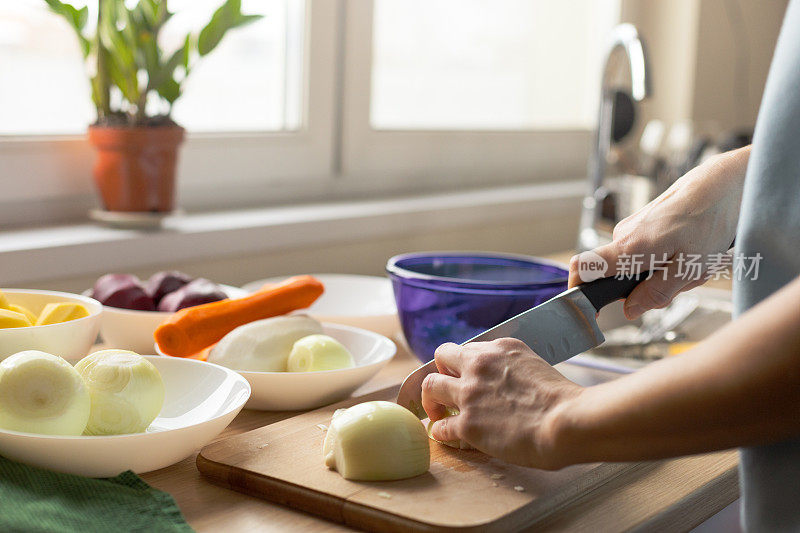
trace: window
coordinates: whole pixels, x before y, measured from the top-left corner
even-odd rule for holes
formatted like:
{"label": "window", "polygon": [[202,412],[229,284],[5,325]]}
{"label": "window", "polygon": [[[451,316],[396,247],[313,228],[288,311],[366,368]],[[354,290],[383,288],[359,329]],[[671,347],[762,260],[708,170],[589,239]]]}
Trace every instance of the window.
{"label": "window", "polygon": [[[619,0],[574,0],[566,3],[543,0],[242,0],[244,12],[265,14],[265,19],[227,35],[218,49],[194,68],[172,115],[190,132],[179,157],[180,204],[189,210],[351,195],[581,177],[584,172],[597,104],[600,62],[608,29],[617,21]],[[94,154],[82,133],[94,117],[84,70],[71,28],[44,7],[44,0],[0,0],[0,180],[5,184],[0,203],[0,227],[29,217],[33,220],[80,218],[95,201],[90,175]],[[170,0],[170,9],[177,13],[162,34],[164,47],[178,47],[178,37],[190,28],[198,29],[222,0]]]}
{"label": "window", "polygon": [[599,92],[600,65],[608,32],[619,17],[619,0],[575,0],[568,2],[537,0],[375,0],[371,2],[347,2],[342,166],[346,175],[368,180],[376,174],[403,187],[446,186],[573,178],[584,175]]}
{"label": "window", "polygon": [[[195,67],[187,81],[186,92],[176,103],[173,115],[176,121],[191,131],[206,132],[231,131],[290,131],[299,129],[302,123],[304,2],[298,0],[244,0],[242,10],[249,14],[263,14],[264,18],[248,26],[238,29],[226,36],[217,49]],[[172,48],[178,48],[187,31],[198,31],[219,5],[219,0],[171,0],[169,8],[177,14],[165,29],[164,41],[172,43]]]}
{"label": "window", "polygon": [[[186,83],[184,93],[173,109],[173,118],[191,132],[285,131],[299,129],[302,119],[305,3],[301,0],[243,0],[243,10],[249,14],[264,14],[264,19],[230,33],[212,54],[196,65]],[[94,118],[85,69],[74,33],[63,20],[49,12],[43,0],[0,0],[0,71],[4,73],[4,83],[0,85],[0,134],[80,134]],[[162,46],[168,51],[178,49],[188,31],[198,32],[220,4],[220,0],[170,0],[170,10],[176,14],[165,26],[160,37]],[[96,1],[76,0],[74,6],[90,5],[92,21],[96,15]]]}
{"label": "window", "polygon": [[66,134],[82,132],[94,117],[89,94],[89,83],[86,77],[80,50],[72,30],[67,24],[47,10],[43,0],[0,0],[0,74],[3,80],[0,84],[0,134],[24,135],[31,134]]}
{"label": "window", "polygon": [[587,0],[560,2],[545,0],[505,0],[499,3],[480,0],[376,0],[374,17],[370,125],[376,129],[426,130],[519,130],[590,127],[594,121],[599,90],[598,66],[603,47],[597,45],[614,24],[614,6],[610,1]]}

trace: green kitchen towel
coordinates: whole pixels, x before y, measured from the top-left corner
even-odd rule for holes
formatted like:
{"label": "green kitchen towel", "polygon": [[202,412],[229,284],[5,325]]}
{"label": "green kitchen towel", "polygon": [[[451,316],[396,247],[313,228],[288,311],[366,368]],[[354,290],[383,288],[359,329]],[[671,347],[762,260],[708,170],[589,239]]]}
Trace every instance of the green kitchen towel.
{"label": "green kitchen towel", "polygon": [[26,465],[0,457],[0,532],[78,532],[82,533],[143,531],[152,532],[191,532],[175,502],[170,495],[151,487],[130,470],[113,478],[95,479],[61,473]]}

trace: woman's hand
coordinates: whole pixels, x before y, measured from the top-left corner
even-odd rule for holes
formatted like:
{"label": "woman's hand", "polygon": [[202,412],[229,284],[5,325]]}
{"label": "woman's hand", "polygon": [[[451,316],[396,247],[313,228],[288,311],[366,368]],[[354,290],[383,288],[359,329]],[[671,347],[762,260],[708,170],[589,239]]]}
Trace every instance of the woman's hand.
{"label": "woman's hand", "polygon": [[[566,378],[537,355],[520,340],[505,338],[489,342],[475,342],[462,346],[450,343],[440,346],[435,353],[435,361],[440,373],[427,375],[422,387],[422,404],[433,423],[432,436],[439,441],[460,440],[485,453],[515,464],[555,470],[570,463],[569,451],[558,443],[558,413],[561,407],[580,394],[583,389]],[[459,415],[445,418],[447,406],[458,408]]]}
{"label": "woman's hand", "polygon": [[[484,452],[516,464],[551,469],[577,463],[650,460],[742,446],[753,446],[785,441],[800,435],[800,310],[800,277],[690,349],[687,353],[653,362],[642,369],[609,382],[583,388],[568,380],[518,340],[502,339],[491,342],[476,342],[461,346],[446,343],[434,355],[440,374],[428,375],[423,384],[422,399],[424,408],[434,421],[433,437],[443,441],[459,439]],[[459,415],[443,419],[446,405],[460,409]]]}
{"label": "woman's hand", "polygon": [[[746,167],[751,148],[747,147],[711,158],[679,179],[664,193],[634,214],[623,220],[613,230],[613,241],[609,244],[573,257],[570,263],[569,287],[591,280],[585,279],[587,261],[597,261],[599,256],[607,266],[604,272],[593,272],[596,277],[644,271],[656,266],[662,268],[649,279],[639,284],[625,302],[625,315],[632,320],[650,309],[665,307],[678,293],[700,285],[706,281],[706,269],[711,255],[727,251],[735,235]],[[693,256],[701,269],[695,269],[686,262]],[[636,257],[640,263],[635,267]]]}

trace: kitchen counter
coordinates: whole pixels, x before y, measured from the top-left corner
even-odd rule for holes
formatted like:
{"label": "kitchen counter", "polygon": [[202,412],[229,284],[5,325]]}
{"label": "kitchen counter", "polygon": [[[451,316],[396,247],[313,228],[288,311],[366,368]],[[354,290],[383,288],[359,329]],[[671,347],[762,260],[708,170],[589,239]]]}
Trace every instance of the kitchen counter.
{"label": "kitchen counter", "polygon": [[[677,531],[690,529],[713,515],[738,498],[737,469],[738,455],[732,450],[670,460],[651,462],[623,474],[558,511],[536,525],[536,531],[615,531],[635,528]],[[348,528],[308,514],[216,486],[202,477],[195,466],[195,454],[177,464],[142,476],[149,483],[173,496],[190,525],[198,531],[278,531],[297,530],[319,532],[348,530]],[[361,395],[399,383],[419,362],[399,344],[398,354],[377,376],[354,394]],[[219,438],[242,433],[296,415],[292,412],[263,412],[243,410]],[[587,380],[605,381],[615,376],[604,371],[572,367],[577,371],[588,373]],[[559,260],[568,259],[569,254],[558,254],[552,258]]]}

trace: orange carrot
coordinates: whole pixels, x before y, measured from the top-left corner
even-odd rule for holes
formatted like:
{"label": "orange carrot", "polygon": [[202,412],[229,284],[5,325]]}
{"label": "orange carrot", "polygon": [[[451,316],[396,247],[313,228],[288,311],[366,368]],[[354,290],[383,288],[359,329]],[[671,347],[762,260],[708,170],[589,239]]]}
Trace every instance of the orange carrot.
{"label": "orange carrot", "polygon": [[223,300],[184,309],[176,313],[155,330],[155,339],[163,353],[171,356],[188,357],[217,342],[228,333],[239,326],[258,320],[285,314],[297,309],[309,307],[323,292],[323,284],[311,275],[291,277],[279,284],[266,286],[251,295],[242,298]]}

